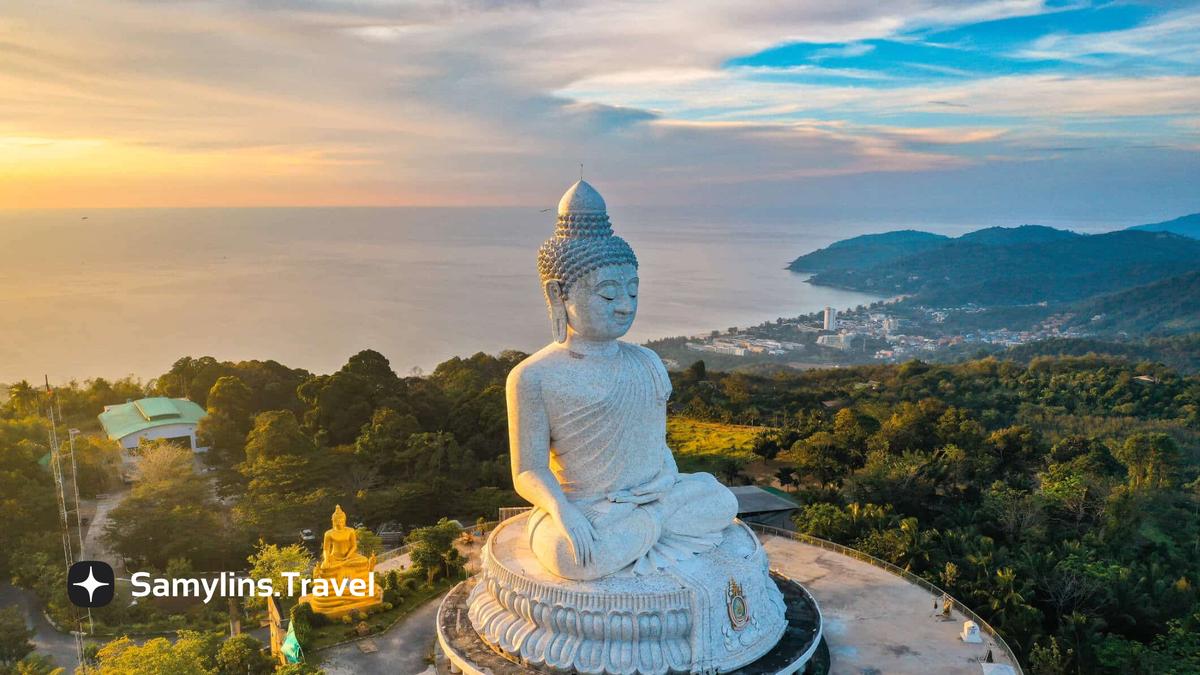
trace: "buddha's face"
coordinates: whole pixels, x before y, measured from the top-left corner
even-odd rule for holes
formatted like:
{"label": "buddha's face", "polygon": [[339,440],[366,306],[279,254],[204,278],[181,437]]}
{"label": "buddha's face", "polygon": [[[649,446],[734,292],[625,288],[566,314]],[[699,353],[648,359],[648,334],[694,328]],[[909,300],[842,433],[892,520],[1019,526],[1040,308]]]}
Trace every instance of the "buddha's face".
{"label": "buddha's face", "polygon": [[335,529],[343,529],[346,524],[346,518],[344,514],[339,513],[335,513],[332,517],[332,524]]}
{"label": "buddha's face", "polygon": [[568,324],[573,331],[588,339],[599,340],[612,340],[623,336],[630,328],[636,315],[639,280],[636,267],[628,264],[602,267],[580,278],[569,288],[565,303]]}

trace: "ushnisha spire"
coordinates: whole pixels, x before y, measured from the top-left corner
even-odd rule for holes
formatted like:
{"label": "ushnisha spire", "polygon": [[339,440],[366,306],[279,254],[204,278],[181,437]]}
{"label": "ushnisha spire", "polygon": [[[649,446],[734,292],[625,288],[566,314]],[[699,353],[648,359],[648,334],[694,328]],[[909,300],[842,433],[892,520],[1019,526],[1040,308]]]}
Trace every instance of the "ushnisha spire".
{"label": "ushnisha spire", "polygon": [[612,265],[630,264],[637,267],[637,258],[627,242],[613,233],[603,198],[589,183],[580,179],[566,191],[559,201],[557,227],[554,235],[543,244],[538,253],[538,270],[543,284],[549,280],[559,281],[565,293],[575,281],[593,270]]}

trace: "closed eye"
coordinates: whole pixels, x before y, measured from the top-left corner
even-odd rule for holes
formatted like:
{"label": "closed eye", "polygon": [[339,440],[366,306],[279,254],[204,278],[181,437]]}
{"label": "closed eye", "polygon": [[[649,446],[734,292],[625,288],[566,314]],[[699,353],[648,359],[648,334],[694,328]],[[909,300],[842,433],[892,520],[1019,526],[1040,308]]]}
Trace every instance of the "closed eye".
{"label": "closed eye", "polygon": [[615,282],[609,281],[601,285],[597,290],[597,294],[604,299],[611,302],[617,298],[619,288]]}

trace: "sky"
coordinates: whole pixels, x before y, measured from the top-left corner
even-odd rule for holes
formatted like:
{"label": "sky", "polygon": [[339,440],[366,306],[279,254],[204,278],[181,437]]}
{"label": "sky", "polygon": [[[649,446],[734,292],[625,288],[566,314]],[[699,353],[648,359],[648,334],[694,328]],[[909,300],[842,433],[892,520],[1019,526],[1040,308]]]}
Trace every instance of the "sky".
{"label": "sky", "polygon": [[1200,210],[1200,3],[1001,0],[663,1],[306,0],[194,1],[157,0],[0,0],[0,208],[370,205],[551,205],[580,170],[613,202],[638,206],[792,209],[818,214],[880,213],[935,218],[1043,218],[1143,222]]}

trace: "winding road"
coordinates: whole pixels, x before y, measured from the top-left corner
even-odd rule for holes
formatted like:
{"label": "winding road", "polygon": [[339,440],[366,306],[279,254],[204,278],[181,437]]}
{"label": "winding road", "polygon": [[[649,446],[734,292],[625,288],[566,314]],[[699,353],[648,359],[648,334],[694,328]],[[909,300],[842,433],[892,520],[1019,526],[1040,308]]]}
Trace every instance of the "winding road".
{"label": "winding road", "polygon": [[36,631],[32,639],[37,653],[49,656],[53,659],[54,665],[65,668],[69,674],[80,664],[77,658],[75,638],[71,635],[59,632],[46,620],[41,610],[41,603],[33,592],[17,588],[6,582],[0,582],[0,607],[17,606],[24,613],[27,625]]}

